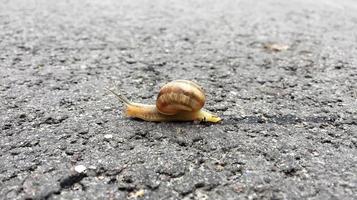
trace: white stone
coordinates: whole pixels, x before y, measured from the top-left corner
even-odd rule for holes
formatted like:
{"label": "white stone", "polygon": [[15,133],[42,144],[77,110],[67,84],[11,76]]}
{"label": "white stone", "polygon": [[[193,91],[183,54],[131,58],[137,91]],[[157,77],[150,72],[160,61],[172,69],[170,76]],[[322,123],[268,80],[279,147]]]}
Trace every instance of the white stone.
{"label": "white stone", "polygon": [[113,137],[113,135],[111,134],[105,134],[104,137],[106,139],[112,139]]}
{"label": "white stone", "polygon": [[82,165],[78,165],[74,167],[74,169],[77,173],[81,173],[85,172],[87,168],[85,167],[87,166]]}

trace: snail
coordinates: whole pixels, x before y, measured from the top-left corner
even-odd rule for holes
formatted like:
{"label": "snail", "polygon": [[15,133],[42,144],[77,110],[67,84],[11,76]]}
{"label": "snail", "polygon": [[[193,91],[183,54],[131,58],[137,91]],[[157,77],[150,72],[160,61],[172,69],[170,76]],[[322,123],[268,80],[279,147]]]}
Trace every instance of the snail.
{"label": "snail", "polygon": [[124,111],[127,116],[133,118],[138,118],[147,121],[159,122],[168,121],[196,121],[211,122],[215,123],[221,121],[221,118],[203,108],[206,98],[203,89],[197,84],[191,81],[185,80],[176,80],[166,84],[161,88],[156,101],[156,105],[150,105],[131,102],[126,97],[121,94],[118,94],[111,90],[106,88],[109,91],[115,95],[126,107]]}

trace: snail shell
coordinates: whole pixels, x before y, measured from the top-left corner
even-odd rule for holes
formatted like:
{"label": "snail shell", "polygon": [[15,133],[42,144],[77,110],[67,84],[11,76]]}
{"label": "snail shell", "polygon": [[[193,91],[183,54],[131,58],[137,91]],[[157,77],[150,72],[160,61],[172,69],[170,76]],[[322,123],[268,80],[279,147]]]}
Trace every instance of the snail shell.
{"label": "snail shell", "polygon": [[161,88],[156,101],[156,106],[159,112],[166,115],[174,115],[183,111],[190,112],[195,112],[200,110],[204,106],[206,97],[202,88],[197,84],[191,81],[185,80],[176,80],[171,82],[170,82],[165,85]]}

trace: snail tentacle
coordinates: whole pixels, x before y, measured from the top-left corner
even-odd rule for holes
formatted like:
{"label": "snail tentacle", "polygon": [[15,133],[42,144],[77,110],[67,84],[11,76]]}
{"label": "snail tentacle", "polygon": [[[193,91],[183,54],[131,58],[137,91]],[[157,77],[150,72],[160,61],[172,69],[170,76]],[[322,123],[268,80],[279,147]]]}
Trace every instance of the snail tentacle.
{"label": "snail tentacle", "polygon": [[119,93],[119,94],[108,88],[104,88],[116,96],[120,101],[126,105],[131,105],[134,104],[130,101],[123,95]]}

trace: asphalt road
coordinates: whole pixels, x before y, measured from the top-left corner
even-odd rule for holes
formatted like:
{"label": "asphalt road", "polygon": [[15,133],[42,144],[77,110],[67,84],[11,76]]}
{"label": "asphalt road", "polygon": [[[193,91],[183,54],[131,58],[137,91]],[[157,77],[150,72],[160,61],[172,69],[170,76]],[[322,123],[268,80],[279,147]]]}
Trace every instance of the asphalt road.
{"label": "asphalt road", "polygon": [[[113,0],[67,1],[1,0],[0,8],[0,199],[240,199],[357,199],[357,2],[352,0],[340,1],[327,0],[311,1],[286,0],[245,1],[117,1]],[[126,118],[122,113],[122,105],[111,95],[104,91],[105,87],[115,88],[137,102],[153,103],[160,87],[167,82],[176,79],[195,80],[203,86],[207,94],[206,108],[224,118],[220,124],[196,123],[150,123]]]}

